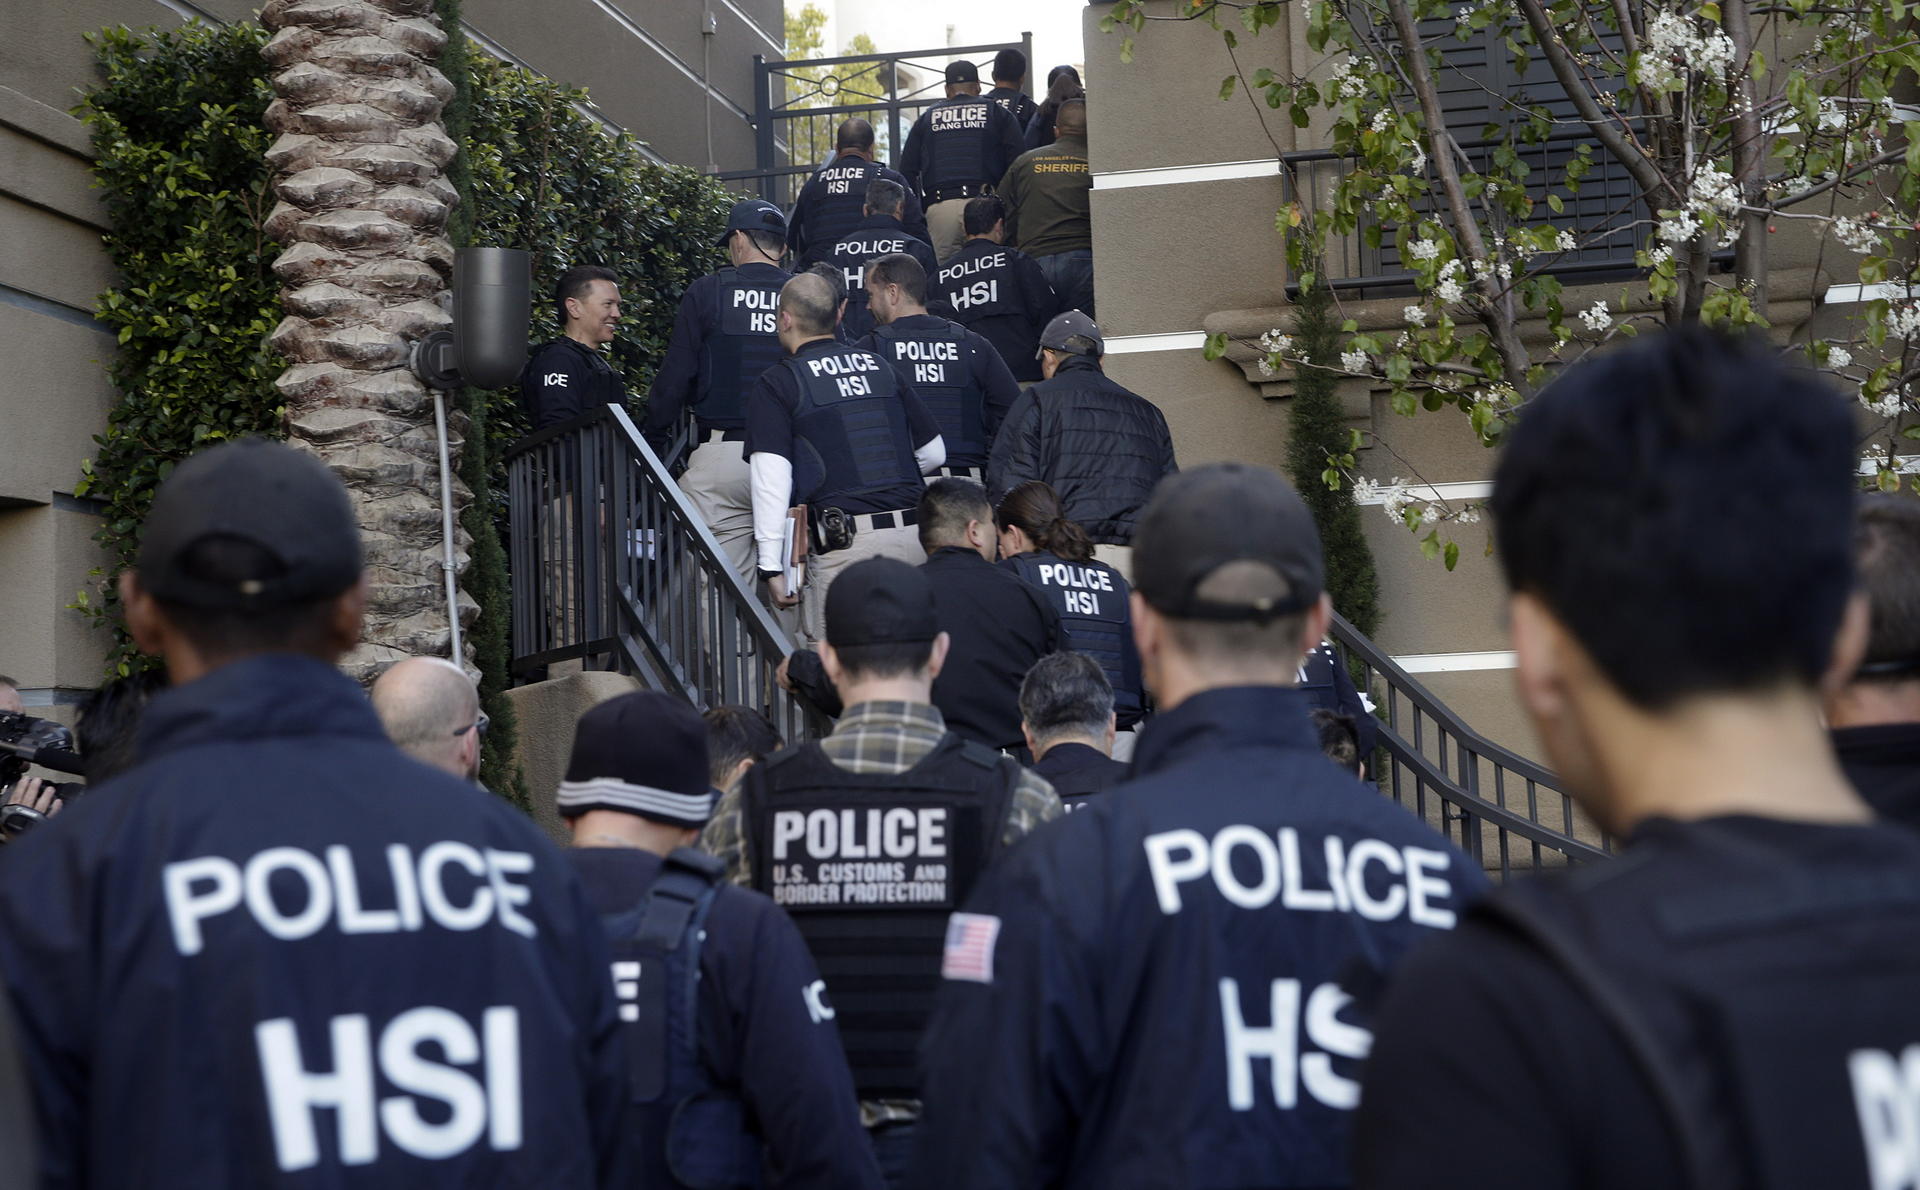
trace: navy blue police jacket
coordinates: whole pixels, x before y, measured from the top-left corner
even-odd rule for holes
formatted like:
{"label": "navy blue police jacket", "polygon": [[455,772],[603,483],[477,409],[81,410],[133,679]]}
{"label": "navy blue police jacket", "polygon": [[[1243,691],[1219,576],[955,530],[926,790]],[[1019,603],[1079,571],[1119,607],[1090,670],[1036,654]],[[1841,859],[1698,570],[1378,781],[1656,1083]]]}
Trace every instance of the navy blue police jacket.
{"label": "navy blue police jacket", "polygon": [[930,280],[929,295],[943,300],[953,311],[952,317],[987,340],[1000,355],[1017,381],[1041,381],[1038,337],[1048,322],[1061,311],[1061,301],[1034,260],[1015,248],[983,237],[969,239]]}
{"label": "navy blue police jacket", "polygon": [[847,293],[841,327],[848,342],[855,342],[873,330],[875,321],[870,311],[864,282],[866,266],[879,256],[895,253],[904,253],[913,257],[931,278],[937,271],[938,265],[931,245],[912,235],[896,217],[874,213],[865,217],[849,232],[827,248],[823,259],[841,270]]}
{"label": "navy blue police jacket", "polygon": [[581,1188],[622,1184],[618,1129],[626,1082],[600,921],[566,862],[521,813],[478,788],[411,760],[390,744],[361,689],[329,665],[284,654],[237,661],[152,700],[140,729],[141,764],[93,790],[8,853],[0,871],[0,956],[38,1101],[45,1189],[395,1187]]}
{"label": "navy blue police jacket", "polygon": [[[764,894],[722,883],[707,917],[699,962],[699,1056],[714,1084],[740,1097],[767,1159],[770,1186],[780,1190],[879,1190],[880,1175],[860,1121],[857,1099],[828,992],[805,941],[791,920]],[[629,848],[587,848],[568,853],[602,916],[625,912],[641,902],[662,872],[661,856]]]}
{"label": "navy blue police jacket", "polygon": [[842,153],[816,171],[804,185],[789,215],[789,246],[800,269],[824,259],[832,246],[864,219],[865,195],[869,183],[877,178],[896,182],[907,192],[901,220],[907,233],[925,242],[930,239],[922,205],[914,187],[898,172],[856,154]]}
{"label": "navy blue police jacket", "polygon": [[603,353],[566,336],[538,346],[530,354],[520,377],[520,402],[528,417],[530,428],[535,431],[571,420],[604,405],[624,403],[624,386],[619,372],[614,369]]}
{"label": "navy blue police jacket", "polygon": [[[757,330],[768,339],[758,370],[741,368],[735,360],[717,361],[723,366],[732,365],[732,376],[711,376],[715,352],[740,355],[723,327],[723,300],[734,291],[763,302],[768,292],[775,296],[792,274],[770,263],[754,262],[697,278],[682,297],[666,351],[650,388],[643,429],[650,435],[672,429],[689,407],[694,408],[702,441],[714,429],[728,433],[731,439],[743,438],[745,392],[765,369],[778,361],[783,353],[776,340],[776,309],[763,305],[757,309],[731,311],[743,330]],[[717,385],[726,391],[710,391],[708,402],[701,403],[702,389]],[[737,276],[738,285],[728,285],[727,272]]]}
{"label": "navy blue police jacket", "polygon": [[925,1108],[915,1166],[917,1187],[1229,1188],[1346,1186],[1350,1115],[1358,1100],[1358,1069],[1371,1041],[1357,995],[1414,945],[1447,929],[1487,882],[1478,867],[1413,816],[1339,770],[1320,753],[1302,693],[1273,687],[1213,689],[1191,697],[1147,724],[1134,759],[1136,777],[1032,835],[984,878],[949,931],[943,990],[923,1046]]}
{"label": "navy blue police jacket", "polygon": [[989,341],[953,320],[928,313],[898,318],[883,328],[877,326],[854,345],[887,359],[903,382],[912,386],[934,415],[947,448],[945,467],[971,467],[983,470],[1000,423],[1020,393],[1018,383]]}

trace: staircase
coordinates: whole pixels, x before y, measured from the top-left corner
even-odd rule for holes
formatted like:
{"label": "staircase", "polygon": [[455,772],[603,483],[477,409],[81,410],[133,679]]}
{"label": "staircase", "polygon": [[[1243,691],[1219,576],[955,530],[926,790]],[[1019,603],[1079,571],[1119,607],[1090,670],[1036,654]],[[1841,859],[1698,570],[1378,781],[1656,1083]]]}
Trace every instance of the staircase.
{"label": "staircase", "polygon": [[[622,407],[610,406],[521,440],[508,454],[512,583],[512,668],[516,681],[536,680],[558,665],[617,671],[703,708],[738,703],[763,711],[788,741],[825,734],[830,724],[812,708],[778,687],[773,673],[794,645],[721,555],[717,543]],[[1359,687],[1374,700],[1380,743],[1369,774],[1381,791],[1430,823],[1497,877],[1605,858],[1608,842],[1578,811],[1549,771],[1479,735],[1342,617],[1335,617],[1332,639]]]}

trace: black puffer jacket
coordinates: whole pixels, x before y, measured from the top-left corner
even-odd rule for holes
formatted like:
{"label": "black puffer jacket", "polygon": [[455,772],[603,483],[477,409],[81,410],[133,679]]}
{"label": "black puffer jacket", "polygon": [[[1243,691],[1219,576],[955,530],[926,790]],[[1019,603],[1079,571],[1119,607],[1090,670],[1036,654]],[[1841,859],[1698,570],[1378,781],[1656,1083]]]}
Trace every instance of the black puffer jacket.
{"label": "black puffer jacket", "polygon": [[1167,424],[1158,407],[1106,377],[1093,359],[1075,355],[1063,361],[1053,378],[1032,386],[1015,401],[995,439],[988,465],[988,488],[996,504],[1014,486],[1035,479],[1046,481],[1059,495],[1066,517],[1080,524],[1096,543],[1130,544],[1137,516],[1161,478],[1178,470]]}

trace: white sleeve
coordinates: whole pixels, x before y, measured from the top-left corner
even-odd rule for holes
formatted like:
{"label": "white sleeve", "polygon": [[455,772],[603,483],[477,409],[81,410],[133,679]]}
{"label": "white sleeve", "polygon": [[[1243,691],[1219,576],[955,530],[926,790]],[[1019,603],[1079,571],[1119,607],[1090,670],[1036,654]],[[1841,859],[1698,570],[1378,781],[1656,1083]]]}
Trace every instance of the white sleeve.
{"label": "white sleeve", "polygon": [[782,455],[763,451],[753,453],[749,459],[751,483],[754,534],[759,570],[783,570],[785,565],[781,552],[786,517],[789,510],[792,486],[792,462]]}
{"label": "white sleeve", "polygon": [[922,475],[929,475],[944,464],[947,456],[943,436],[936,434],[931,440],[915,449],[914,455]]}

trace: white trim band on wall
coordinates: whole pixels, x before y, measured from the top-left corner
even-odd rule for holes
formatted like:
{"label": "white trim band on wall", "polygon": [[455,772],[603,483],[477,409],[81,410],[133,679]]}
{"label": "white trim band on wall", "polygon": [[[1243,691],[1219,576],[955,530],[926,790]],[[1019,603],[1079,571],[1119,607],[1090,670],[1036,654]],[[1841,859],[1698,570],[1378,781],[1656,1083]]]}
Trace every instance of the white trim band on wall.
{"label": "white trim band on wall", "polygon": [[[1491,481],[1445,482],[1432,485],[1414,485],[1407,488],[1404,495],[1419,501],[1485,499],[1491,495],[1493,486]],[[1361,505],[1380,505],[1385,503],[1385,491],[1355,501]]]}
{"label": "white trim band on wall", "polygon": [[1205,331],[1194,331],[1120,336],[1108,336],[1104,340],[1106,354],[1120,354],[1180,350],[1199,350],[1203,348],[1207,337]]}
{"label": "white trim band on wall", "polygon": [[1824,302],[1829,305],[1852,304],[1862,304],[1878,300],[1896,300],[1912,296],[1920,287],[1898,282],[1884,282],[1870,285],[1856,284],[1831,285],[1824,295]]}
{"label": "white trim band on wall", "polygon": [[1446,673],[1500,670],[1515,668],[1517,655],[1511,651],[1418,654],[1398,656],[1392,660],[1410,674]]}
{"label": "white trim band on wall", "polygon": [[1269,159],[1098,172],[1093,175],[1093,188],[1097,190],[1271,177],[1280,176],[1280,163],[1276,160]]}

